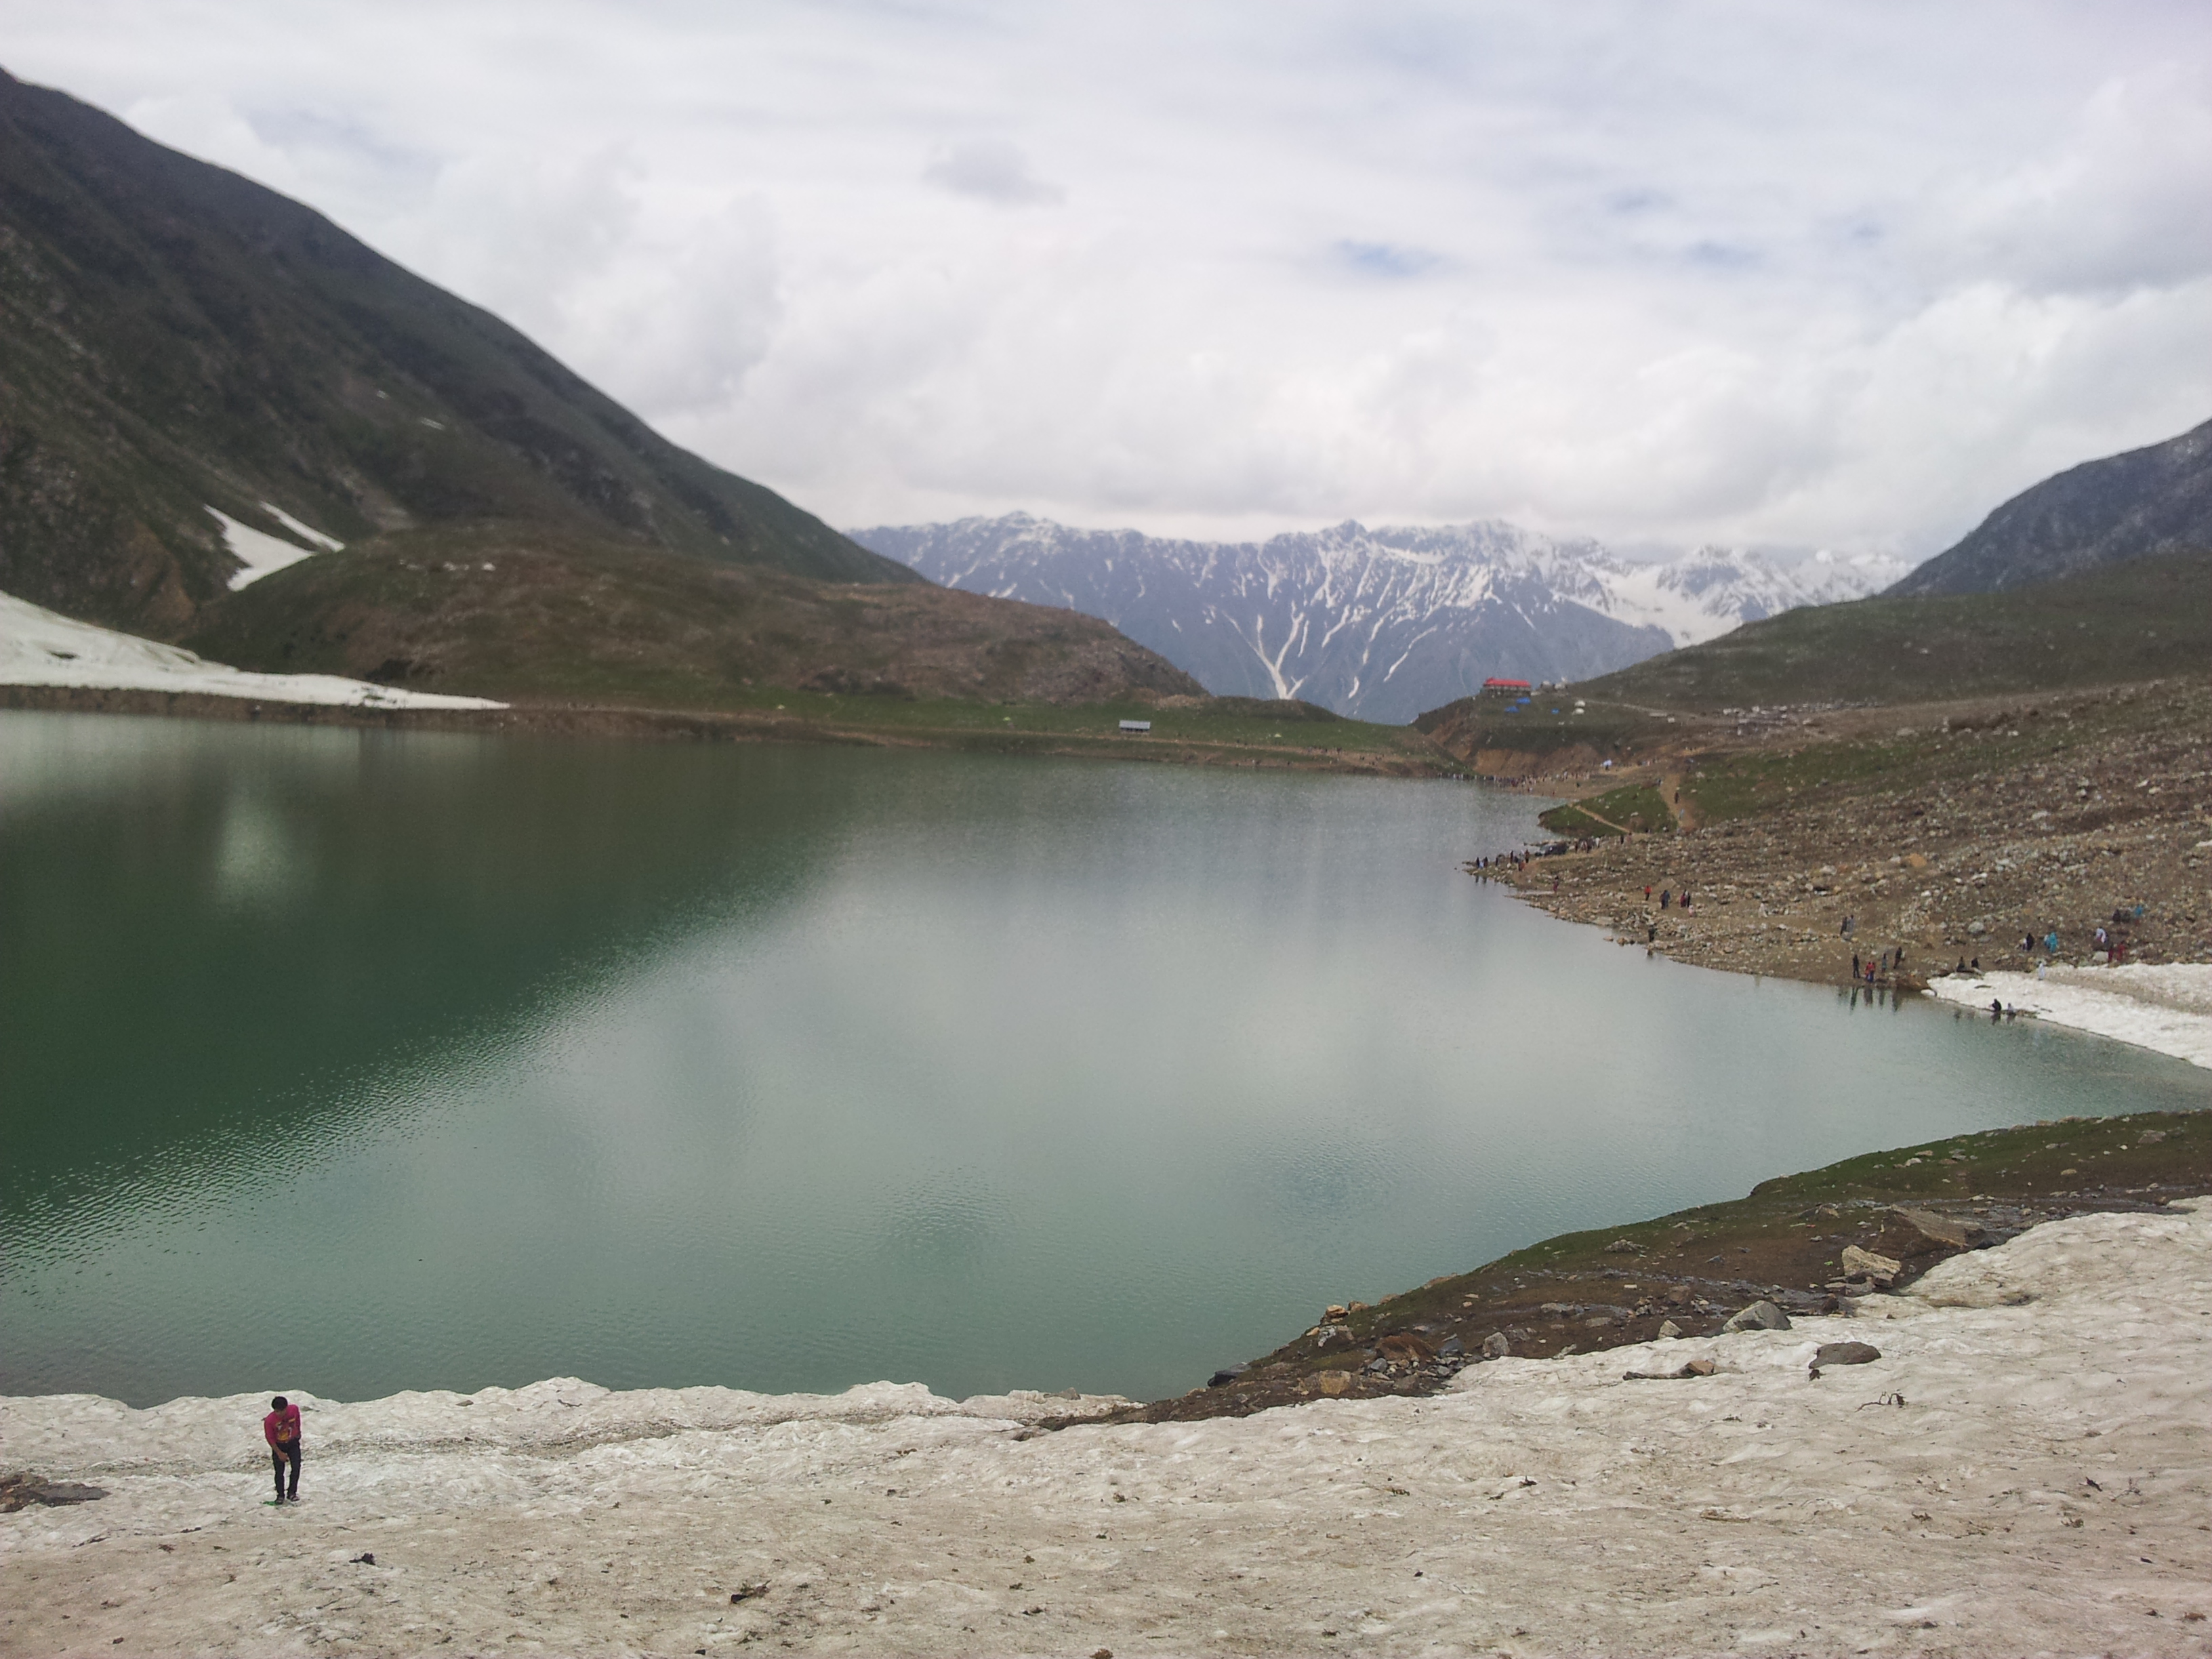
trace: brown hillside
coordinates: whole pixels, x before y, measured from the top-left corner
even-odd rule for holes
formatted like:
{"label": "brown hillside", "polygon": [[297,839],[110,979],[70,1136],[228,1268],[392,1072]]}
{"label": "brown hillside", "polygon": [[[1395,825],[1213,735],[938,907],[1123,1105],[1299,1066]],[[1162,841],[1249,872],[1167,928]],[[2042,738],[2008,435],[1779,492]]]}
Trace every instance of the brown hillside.
{"label": "brown hillside", "polygon": [[264,671],[332,672],[433,690],[513,699],[711,708],[755,700],[757,687],[787,687],[842,694],[1092,703],[1138,695],[1203,696],[1188,675],[1091,617],[921,585],[820,583],[759,566],[729,566],[503,523],[392,534],[285,568],[210,606],[188,642],[208,657]]}

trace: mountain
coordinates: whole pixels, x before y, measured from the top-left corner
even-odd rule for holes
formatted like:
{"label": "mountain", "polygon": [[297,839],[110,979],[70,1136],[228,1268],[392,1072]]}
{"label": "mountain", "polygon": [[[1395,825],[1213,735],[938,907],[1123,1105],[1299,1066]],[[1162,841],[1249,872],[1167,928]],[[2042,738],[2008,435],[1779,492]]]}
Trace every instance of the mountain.
{"label": "mountain", "polygon": [[1988,592],[2018,587],[2153,555],[2212,547],[2212,421],[2167,441],[2075,466],[2008,500],[1957,544],[1919,566],[1888,591],[1898,595]]}
{"label": "mountain", "polygon": [[253,568],[265,542],[299,552],[456,520],[497,520],[832,582],[914,582],[913,573],[862,549],[775,494],[678,448],[505,324],[386,259],[311,210],[229,173],[160,146],[94,107],[0,73],[0,589],[56,611],[146,633],[176,635]]}
{"label": "mountain", "polygon": [[[768,490],[680,450],[506,325],[386,260],[304,206],[149,141],[96,109],[0,75],[0,591],[69,617],[189,645],[248,672],[335,673],[422,693],[602,706],[775,707],[780,687],[829,695],[1078,702],[1202,695],[1197,682],[1099,621],[933,586]],[[39,664],[47,680],[96,675]]]}
{"label": "mountain", "polygon": [[2200,679],[2212,651],[2212,549],[2155,556],[2088,569],[2059,580],[1990,592],[1878,596],[1853,602],[1797,610],[1577,685],[1574,692],[1595,703],[1687,712],[1719,712],[1757,707],[1913,703],[1981,696],[2020,696],[2137,683],[2171,676]]}
{"label": "mountain", "polygon": [[1563,680],[1596,675],[1789,608],[1865,594],[1897,574],[1891,562],[1814,559],[1792,568],[1757,555],[1709,548],[1666,564],[1634,564],[1587,540],[1553,540],[1498,521],[1432,528],[1340,526],[1238,544],[1162,539],[1127,531],[1085,531],[1018,514],[947,524],[854,530],[854,540],[951,587],[1065,607],[1103,618],[1224,695],[1304,698],[1359,719],[1398,723],[1474,690],[1486,676]]}
{"label": "mountain", "polygon": [[829,585],[758,564],[720,563],[533,526],[475,524],[395,532],[289,565],[208,608],[184,642],[207,659],[264,672],[335,674],[413,691],[476,694],[525,702],[720,708],[774,704],[775,687],[842,696],[1091,704],[1144,696],[1200,697],[1204,689],[1178,669],[1091,617],[941,588],[924,581]]}

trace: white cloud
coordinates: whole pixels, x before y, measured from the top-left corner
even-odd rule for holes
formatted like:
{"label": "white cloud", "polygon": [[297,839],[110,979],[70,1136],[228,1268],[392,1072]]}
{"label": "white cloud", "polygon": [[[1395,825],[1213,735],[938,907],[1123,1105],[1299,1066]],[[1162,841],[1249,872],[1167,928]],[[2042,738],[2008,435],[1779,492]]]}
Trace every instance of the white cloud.
{"label": "white cloud", "polygon": [[1066,193],[1060,187],[1036,177],[1027,158],[1018,146],[1005,139],[968,139],[941,149],[923,170],[923,179],[954,192],[1008,206],[1053,205],[1064,202]]}
{"label": "white cloud", "polygon": [[1077,521],[1233,533],[1306,523],[1504,517],[1634,541],[1735,540],[1931,552],[2011,492],[2069,462],[2170,434],[2212,415],[2211,8],[2015,0],[1532,4],[1018,6],[1011,0],[767,0],[758,3],[366,0],[82,0],[64,8],[3,0],[14,72],[71,89],[170,141],[311,202],[396,258],[501,312],[674,436],[848,524],[1028,507]]}

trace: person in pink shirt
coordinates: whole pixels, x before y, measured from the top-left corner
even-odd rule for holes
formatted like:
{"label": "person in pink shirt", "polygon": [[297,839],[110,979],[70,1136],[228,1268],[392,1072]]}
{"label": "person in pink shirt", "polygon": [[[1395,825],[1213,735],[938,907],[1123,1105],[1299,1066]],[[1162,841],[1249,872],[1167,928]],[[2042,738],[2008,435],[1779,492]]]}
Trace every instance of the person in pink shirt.
{"label": "person in pink shirt", "polygon": [[[285,1395],[273,1397],[270,1412],[264,1419],[264,1437],[271,1450],[277,1503],[297,1502],[301,1457],[301,1426],[300,1408],[289,1403]],[[287,1491],[286,1474],[288,1462],[289,1468],[289,1487]]]}

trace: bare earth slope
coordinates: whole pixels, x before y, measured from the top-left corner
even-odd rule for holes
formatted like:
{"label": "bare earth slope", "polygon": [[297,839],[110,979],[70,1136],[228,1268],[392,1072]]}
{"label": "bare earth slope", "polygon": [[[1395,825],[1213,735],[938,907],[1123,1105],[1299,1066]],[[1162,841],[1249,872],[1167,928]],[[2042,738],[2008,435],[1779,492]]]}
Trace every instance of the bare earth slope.
{"label": "bare earth slope", "polygon": [[[1495,1360],[1431,1399],[1326,1402],[1215,1422],[1027,1431],[1036,1395],[953,1404],[883,1384],[833,1399],[766,1399],[708,1389],[613,1395],[573,1381],[476,1395],[412,1395],[355,1407],[309,1400],[302,1504],[269,1510],[257,1398],[179,1401],[143,1413],[80,1395],[0,1403],[9,1455],[48,1480],[96,1485],[105,1498],[3,1516],[5,1653],[552,1651],[726,1653],[751,1646],[870,1652],[1556,1652],[2199,1653],[2212,1595],[2212,1534],[2203,1528],[2212,1441],[2212,1219],[2185,1202],[2160,1212],[2074,1218],[1943,1264],[1905,1294],[1864,1297],[1856,1316],[1548,1360]],[[1819,1345],[1865,1341],[1880,1358],[1808,1374]],[[1622,1379],[1710,1359],[1714,1374],[1656,1382]]]}

